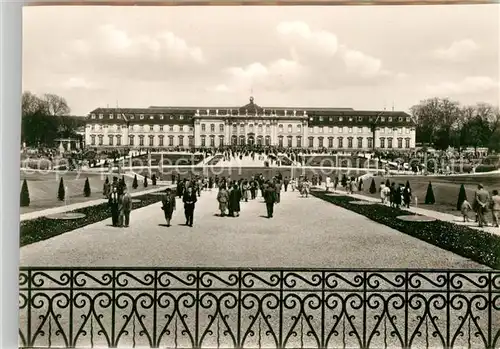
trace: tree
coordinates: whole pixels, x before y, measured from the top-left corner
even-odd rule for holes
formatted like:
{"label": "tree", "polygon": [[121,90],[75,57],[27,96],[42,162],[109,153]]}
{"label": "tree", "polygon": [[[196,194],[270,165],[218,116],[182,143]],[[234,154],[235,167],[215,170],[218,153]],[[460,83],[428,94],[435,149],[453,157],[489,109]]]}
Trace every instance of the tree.
{"label": "tree", "polygon": [[132,183],[132,185],[133,189],[137,189],[138,188],[138,184],[137,175],[134,175],[133,185]]}
{"label": "tree", "polygon": [[425,199],[425,204],[433,204],[435,203],[435,199],[431,182],[429,182]]}
{"label": "tree", "polygon": [[373,177],[370,185],[369,191],[371,194],[375,194],[377,191],[375,181]]}
{"label": "tree", "polygon": [[85,182],[84,189],[84,196],[86,197],[90,197],[91,193],[91,188],[90,186],[88,177],[87,177]]}
{"label": "tree", "polygon": [[58,198],[60,201],[64,201],[65,199],[65,192],[64,181],[62,177],[61,177],[59,185],[58,194]]}
{"label": "tree", "polygon": [[24,178],[23,182],[20,195],[20,206],[23,207],[28,207],[30,204],[30,199],[28,187],[26,178],[25,180]]}
{"label": "tree", "polygon": [[151,179],[152,181],[152,185],[155,186],[156,186],[157,178],[156,180],[156,176],[157,175],[153,174]]}
{"label": "tree", "polygon": [[145,175],[143,184],[145,188],[148,186],[148,177],[146,176]]}
{"label": "tree", "polygon": [[465,189],[464,184],[462,184],[460,188],[457,203],[457,210],[461,211],[461,206],[464,201],[467,200],[466,190]]}

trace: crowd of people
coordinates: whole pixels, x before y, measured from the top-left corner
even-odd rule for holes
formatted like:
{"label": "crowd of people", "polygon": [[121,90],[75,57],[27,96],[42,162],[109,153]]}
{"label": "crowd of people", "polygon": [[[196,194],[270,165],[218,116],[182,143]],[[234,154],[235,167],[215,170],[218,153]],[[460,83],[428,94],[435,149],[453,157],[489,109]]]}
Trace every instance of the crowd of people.
{"label": "crowd of people", "polygon": [[475,222],[478,223],[479,227],[488,226],[486,218],[488,211],[491,210],[492,220],[492,224],[495,228],[500,226],[500,196],[498,190],[493,190],[491,194],[486,190],[482,184],[479,184],[477,189],[474,195],[474,199],[472,205],[466,200],[463,201],[461,205],[461,211],[464,222],[468,222],[470,212],[475,212]]}

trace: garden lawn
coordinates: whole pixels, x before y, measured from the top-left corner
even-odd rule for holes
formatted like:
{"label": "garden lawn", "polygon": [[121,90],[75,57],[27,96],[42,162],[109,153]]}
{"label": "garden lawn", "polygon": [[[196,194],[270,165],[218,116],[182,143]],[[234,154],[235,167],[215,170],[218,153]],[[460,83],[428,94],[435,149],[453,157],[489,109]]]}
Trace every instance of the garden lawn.
{"label": "garden lawn", "polygon": [[[87,207],[71,211],[73,213],[81,213],[85,214],[85,218],[73,219],[69,220],[51,219],[46,217],[42,217],[26,221],[20,223],[20,247],[48,239],[55,236],[107,219],[111,217],[111,211],[107,203],[104,203],[96,205]],[[142,200],[139,202],[133,202],[133,209],[144,207],[155,203],[161,200],[162,196],[154,193],[150,193],[134,197],[133,200]]]}
{"label": "garden lawn", "polygon": [[462,256],[495,269],[500,269],[500,236],[477,230],[464,226],[438,220],[430,222],[420,222],[402,221],[396,217],[403,215],[413,215],[413,213],[379,204],[367,205],[360,205],[352,204],[353,201],[360,201],[348,196],[332,195],[325,194],[325,191],[316,191],[312,190],[312,195],[364,216],[372,220],[446,250]]}
{"label": "garden lawn", "polygon": [[[84,202],[104,198],[102,190],[107,175],[97,173],[87,174],[79,174],[76,172],[67,172],[62,171],[57,174],[55,172],[45,173],[31,173],[21,170],[21,179],[19,189],[20,190],[24,179],[27,180],[30,197],[30,207],[21,207],[21,214],[65,205],[65,203],[57,199],[60,177],[63,177],[64,183],[68,188],[69,196],[68,204]],[[142,181],[140,181],[137,189],[132,188],[133,178],[125,177],[125,181],[129,190],[131,193],[144,190]],[[83,192],[85,181],[88,176],[91,189],[91,193],[90,197],[85,197]],[[113,176],[109,175],[108,176],[111,183]],[[152,185],[150,179],[148,184]]]}
{"label": "garden lawn", "polygon": [[[364,183],[362,194],[373,197],[380,198],[379,188],[381,183],[386,181],[387,177],[392,182],[403,184],[409,181],[413,196],[411,204],[415,205],[415,197],[417,197],[419,207],[445,213],[461,216],[461,213],[456,208],[460,187],[463,183],[466,190],[467,198],[472,205],[473,197],[479,183],[483,184],[486,190],[490,192],[494,189],[500,190],[500,175],[488,174],[483,175],[477,175],[469,176],[465,175],[459,176],[401,176],[379,177],[374,177],[378,193],[372,194],[368,191],[371,183],[371,178]],[[429,180],[432,184],[433,190],[436,202],[434,205],[424,205]],[[488,213],[487,217],[491,222],[491,218]]]}

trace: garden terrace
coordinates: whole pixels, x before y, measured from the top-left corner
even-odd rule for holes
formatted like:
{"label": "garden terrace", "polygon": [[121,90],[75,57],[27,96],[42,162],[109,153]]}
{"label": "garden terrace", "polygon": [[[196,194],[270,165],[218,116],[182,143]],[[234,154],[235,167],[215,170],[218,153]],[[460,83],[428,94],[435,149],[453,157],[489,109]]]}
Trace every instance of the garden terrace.
{"label": "garden terrace", "polygon": [[[166,153],[164,154],[151,154],[151,166],[159,166],[163,156],[163,166],[184,165],[196,165],[203,161],[203,154],[175,153]],[[132,159],[132,166],[149,166],[149,154],[144,154],[139,156]]]}

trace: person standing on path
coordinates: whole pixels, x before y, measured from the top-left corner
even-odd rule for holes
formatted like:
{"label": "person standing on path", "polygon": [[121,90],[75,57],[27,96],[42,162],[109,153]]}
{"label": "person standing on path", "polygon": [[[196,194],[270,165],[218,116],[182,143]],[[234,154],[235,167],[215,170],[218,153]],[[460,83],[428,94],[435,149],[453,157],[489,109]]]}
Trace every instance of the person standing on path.
{"label": "person standing on path", "polygon": [[184,194],[183,199],[186,222],[186,225],[192,227],[193,225],[194,214],[195,204],[197,201],[197,196],[193,189],[193,186],[189,186]]}
{"label": "person standing on path", "polygon": [[118,226],[119,220],[119,204],[120,198],[117,191],[117,186],[113,186],[110,194],[109,197],[108,205],[109,205],[111,209],[112,223],[113,226]]}
{"label": "person standing on path", "polygon": [[234,217],[235,213],[237,218],[238,216],[239,218],[241,196],[241,191],[238,185],[235,181],[232,188],[229,193],[229,216]]}
{"label": "person standing on path", "polygon": [[276,194],[274,186],[270,183],[267,183],[267,184],[264,189],[264,198],[266,205],[267,211],[267,215],[268,219],[273,217],[274,209],[274,205],[276,201]]}
{"label": "person standing on path", "polygon": [[492,213],[493,223],[495,227],[499,227],[500,225],[500,196],[498,190],[493,190],[491,200],[491,205]]}
{"label": "person standing on path", "polygon": [[287,192],[287,189],[290,182],[288,178],[289,177],[285,177],[283,182],[284,186],[284,191]]}
{"label": "person standing on path", "polygon": [[170,223],[172,218],[173,212],[176,208],[176,200],[170,188],[167,188],[165,193],[162,199],[162,210],[164,211],[164,215],[167,223],[167,227],[170,227]]}
{"label": "person standing on path", "polygon": [[273,183],[275,188],[276,196],[276,203],[280,203],[281,193],[281,188],[282,184],[279,178],[276,178]]}
{"label": "person standing on path", "polygon": [[229,200],[229,194],[227,190],[226,189],[225,185],[221,185],[219,188],[219,191],[217,196],[217,200],[219,203],[220,217],[224,217],[226,212]]}
{"label": "person standing on path", "polygon": [[479,227],[483,227],[483,225],[487,225],[486,219],[485,218],[485,214],[487,210],[487,207],[490,201],[490,197],[488,192],[483,188],[482,184],[478,184],[478,189],[475,193],[475,198],[477,205],[477,213],[478,217]]}
{"label": "person standing on path", "polygon": [[132,199],[130,194],[126,185],[123,188],[123,193],[121,201],[120,219],[120,226],[129,227],[130,219],[130,215],[132,208]]}

